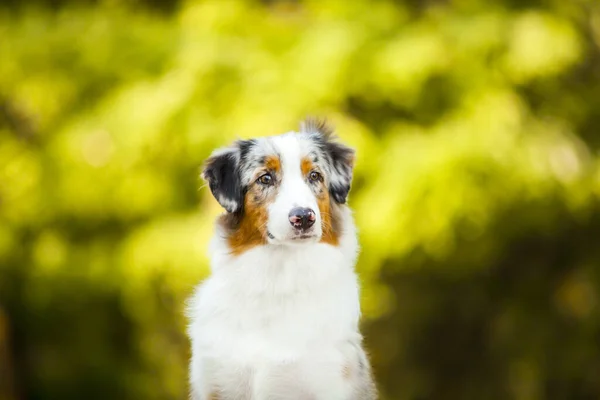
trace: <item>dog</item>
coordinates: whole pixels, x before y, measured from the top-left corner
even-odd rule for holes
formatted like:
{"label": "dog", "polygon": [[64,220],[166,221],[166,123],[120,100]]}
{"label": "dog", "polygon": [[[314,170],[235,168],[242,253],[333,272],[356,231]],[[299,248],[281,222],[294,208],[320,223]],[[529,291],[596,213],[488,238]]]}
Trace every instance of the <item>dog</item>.
{"label": "dog", "polygon": [[204,164],[202,175],[216,200],[227,211],[217,219],[216,232],[210,244],[211,275],[197,287],[189,302],[188,315],[190,322],[188,330],[192,351],[189,373],[191,400],[369,400],[378,398],[368,358],[363,348],[359,325],[360,310],[359,287],[354,269],[359,247],[352,215],[346,202],[351,185],[355,154],[354,150],[338,142],[330,126],[324,121],[309,118],[301,124],[300,131],[249,140],[239,140],[229,147],[215,151]]}

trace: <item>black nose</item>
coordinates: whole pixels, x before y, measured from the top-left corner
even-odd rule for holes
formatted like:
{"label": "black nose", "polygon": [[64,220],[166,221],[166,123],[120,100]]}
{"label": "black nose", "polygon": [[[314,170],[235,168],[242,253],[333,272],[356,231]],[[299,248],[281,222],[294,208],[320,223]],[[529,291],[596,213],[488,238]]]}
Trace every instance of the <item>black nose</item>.
{"label": "black nose", "polygon": [[297,229],[301,230],[305,230],[311,227],[315,223],[316,217],[315,213],[312,209],[306,208],[295,208],[290,211],[289,216],[289,220],[292,226]]}

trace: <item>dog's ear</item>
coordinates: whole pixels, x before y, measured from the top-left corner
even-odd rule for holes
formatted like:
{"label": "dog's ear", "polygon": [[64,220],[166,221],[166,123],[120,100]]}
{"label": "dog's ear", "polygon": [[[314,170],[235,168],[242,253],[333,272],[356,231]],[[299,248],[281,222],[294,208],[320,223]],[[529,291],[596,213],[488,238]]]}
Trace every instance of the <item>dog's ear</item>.
{"label": "dog's ear", "polygon": [[243,206],[243,189],[241,179],[240,162],[241,158],[239,145],[237,143],[230,147],[217,150],[208,158],[204,165],[201,177],[207,181],[213,195],[219,203],[227,212],[232,213],[241,211]]}
{"label": "dog's ear", "polygon": [[326,151],[330,159],[331,167],[331,173],[329,185],[329,190],[331,195],[337,203],[344,204],[346,200],[351,187],[355,155],[355,150],[340,143],[329,140],[327,140],[325,144]]}

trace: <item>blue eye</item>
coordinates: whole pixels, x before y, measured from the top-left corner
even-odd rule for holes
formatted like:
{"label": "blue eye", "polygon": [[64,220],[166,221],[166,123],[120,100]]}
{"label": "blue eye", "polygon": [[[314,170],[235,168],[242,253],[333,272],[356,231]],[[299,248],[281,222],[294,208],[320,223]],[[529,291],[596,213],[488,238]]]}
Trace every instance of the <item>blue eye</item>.
{"label": "blue eye", "polygon": [[259,177],[257,181],[262,184],[264,185],[268,185],[272,184],[273,179],[271,175],[267,173]]}

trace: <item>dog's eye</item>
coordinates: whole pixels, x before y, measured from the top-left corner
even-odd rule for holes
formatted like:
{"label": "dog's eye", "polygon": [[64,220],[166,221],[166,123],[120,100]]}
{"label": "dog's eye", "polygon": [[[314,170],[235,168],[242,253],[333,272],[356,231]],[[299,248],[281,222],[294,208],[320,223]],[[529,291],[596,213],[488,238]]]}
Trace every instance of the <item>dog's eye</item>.
{"label": "dog's eye", "polygon": [[322,177],[320,173],[315,171],[314,171],[309,174],[309,180],[312,182],[316,182],[321,181]]}
{"label": "dog's eye", "polygon": [[257,181],[262,184],[265,185],[271,185],[273,180],[272,176],[269,174],[267,173],[260,176]]}

